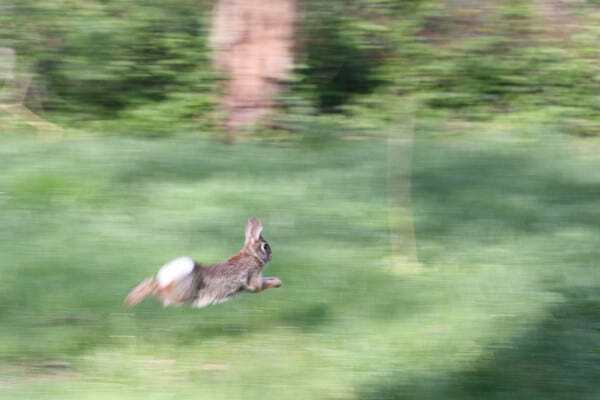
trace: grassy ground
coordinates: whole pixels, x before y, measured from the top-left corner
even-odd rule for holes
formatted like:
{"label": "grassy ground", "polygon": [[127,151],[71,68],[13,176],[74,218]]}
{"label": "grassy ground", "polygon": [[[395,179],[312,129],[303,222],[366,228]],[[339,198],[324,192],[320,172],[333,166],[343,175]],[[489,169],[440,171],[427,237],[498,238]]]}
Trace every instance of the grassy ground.
{"label": "grassy ground", "polygon": [[[421,135],[414,145],[411,185],[421,268],[403,269],[390,266],[390,176],[387,144],[384,140],[352,141],[316,146],[245,143],[232,147],[194,138],[152,140],[107,138],[83,138],[44,143],[28,137],[0,136],[0,391],[3,399],[160,399],[183,398],[228,399],[395,399],[596,398],[600,393],[600,279],[596,266],[600,236],[600,177],[598,144],[555,140],[526,140],[498,135],[479,137],[439,137]],[[150,301],[129,312],[121,307],[122,298],[135,283],[175,256],[189,255],[206,262],[218,261],[237,250],[243,239],[243,223],[251,214],[261,217],[275,254],[267,272],[282,278],[285,287],[202,310],[182,308],[164,309]]]}

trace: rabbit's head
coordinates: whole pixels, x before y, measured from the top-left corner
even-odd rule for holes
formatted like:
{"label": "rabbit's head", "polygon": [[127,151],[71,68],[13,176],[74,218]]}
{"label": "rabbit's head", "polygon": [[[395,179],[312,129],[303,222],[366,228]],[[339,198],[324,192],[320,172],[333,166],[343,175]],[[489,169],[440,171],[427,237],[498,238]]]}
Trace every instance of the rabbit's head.
{"label": "rabbit's head", "polygon": [[271,249],[268,243],[261,235],[263,227],[260,221],[253,217],[247,221],[245,233],[245,241],[243,249],[248,253],[258,258],[261,262],[266,263],[271,259]]}

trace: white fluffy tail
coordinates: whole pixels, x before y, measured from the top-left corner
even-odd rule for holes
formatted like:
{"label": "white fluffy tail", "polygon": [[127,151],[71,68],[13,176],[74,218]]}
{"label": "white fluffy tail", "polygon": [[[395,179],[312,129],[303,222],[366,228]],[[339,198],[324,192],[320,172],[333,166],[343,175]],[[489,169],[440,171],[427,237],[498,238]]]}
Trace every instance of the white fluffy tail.
{"label": "white fluffy tail", "polygon": [[130,292],[126,298],[125,303],[128,307],[132,307],[136,305],[142,301],[146,297],[154,293],[157,287],[157,281],[153,278],[147,278],[140,283],[134,288]]}

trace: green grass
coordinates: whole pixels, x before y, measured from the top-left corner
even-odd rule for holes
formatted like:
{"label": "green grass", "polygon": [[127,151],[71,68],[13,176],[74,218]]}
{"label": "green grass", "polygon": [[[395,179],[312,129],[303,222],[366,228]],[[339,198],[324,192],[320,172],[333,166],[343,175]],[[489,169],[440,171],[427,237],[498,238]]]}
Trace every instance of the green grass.
{"label": "green grass", "polygon": [[[3,399],[161,399],[184,398],[227,399],[366,399],[596,398],[600,393],[600,305],[597,245],[600,241],[600,185],[599,152],[581,150],[577,143],[555,139],[527,140],[497,135],[476,138],[472,136],[436,137],[421,133],[413,148],[412,185],[420,268],[407,269],[391,267],[389,213],[391,191],[387,141],[378,140],[330,142],[325,147],[252,142],[229,146],[194,138],[150,140],[107,137],[75,138],[46,143],[24,136],[0,136],[0,391]],[[129,312],[121,307],[122,298],[137,281],[155,272],[161,264],[178,255],[190,255],[203,262],[216,262],[235,252],[242,243],[244,221],[253,214],[261,218],[275,255],[266,273],[282,277],[284,287],[201,310],[162,307],[150,301]]]}

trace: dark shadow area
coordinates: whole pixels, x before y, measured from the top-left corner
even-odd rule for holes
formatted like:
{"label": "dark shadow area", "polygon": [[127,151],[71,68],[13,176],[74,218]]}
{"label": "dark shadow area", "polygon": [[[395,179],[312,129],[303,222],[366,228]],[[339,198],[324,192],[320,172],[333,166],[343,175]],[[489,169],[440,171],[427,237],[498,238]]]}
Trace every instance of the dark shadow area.
{"label": "dark shadow area", "polygon": [[[561,300],[547,310],[540,322],[522,321],[523,329],[512,339],[487,345],[479,358],[467,363],[457,362],[447,369],[430,369],[417,375],[394,369],[359,389],[359,398],[363,400],[440,399],[595,399],[600,396],[600,300],[592,271],[599,254],[594,239],[600,227],[600,214],[596,205],[600,199],[600,183],[596,174],[582,175],[582,171],[594,168],[595,159],[579,160],[574,164],[565,144],[548,141],[540,148],[530,144],[500,143],[468,143],[458,140],[432,145],[426,139],[415,147],[412,181],[412,191],[420,262],[437,266],[458,265],[458,269],[480,264],[510,266],[517,276],[526,276],[537,283],[525,290],[529,293],[557,292]],[[504,283],[498,285],[506,302],[516,301],[523,293],[511,292]],[[436,354],[423,354],[435,360]],[[469,298],[472,293],[459,293]],[[532,304],[523,303],[523,309]]]}
{"label": "dark shadow area", "polygon": [[303,67],[298,69],[298,74],[302,77],[300,87],[316,89],[315,98],[315,105],[319,111],[325,113],[338,112],[354,97],[361,94],[371,93],[384,84],[384,80],[377,75],[377,69],[383,61],[386,50],[380,43],[375,43],[354,27],[347,17],[348,10],[342,11],[332,3],[307,2],[305,12],[314,19],[314,23],[304,25],[300,33],[303,38],[305,51]]}
{"label": "dark shadow area", "polygon": [[[558,146],[554,149],[550,143],[542,153],[529,146],[503,145],[488,149],[483,142],[478,148],[472,144],[461,146],[417,146],[412,184],[417,240],[422,261],[428,262],[433,255],[422,245],[428,241],[449,240],[462,243],[466,246],[498,244],[498,240],[529,240],[537,235],[549,235],[569,229],[582,229],[597,230],[600,225],[600,213],[595,205],[600,201],[600,182],[592,179],[584,181],[573,177],[580,171],[574,171],[572,166],[562,162],[565,157],[563,146]],[[449,247],[448,252],[465,249]],[[539,247],[535,248],[529,247],[529,251],[540,251]],[[554,162],[549,162],[548,157],[553,158]]]}
{"label": "dark shadow area", "polygon": [[445,399],[597,399],[600,395],[600,299],[596,288],[583,291],[565,293],[566,301],[550,310],[546,319],[510,343],[499,345],[488,349],[492,356],[480,361],[472,367],[462,372],[433,376],[417,381],[409,381],[400,373],[386,378],[383,383],[375,383],[362,388],[359,398],[363,400]]}
{"label": "dark shadow area", "polygon": [[320,303],[305,308],[287,311],[280,317],[280,321],[287,325],[299,328],[303,330],[312,330],[326,323],[333,318],[328,306],[326,304]]}

